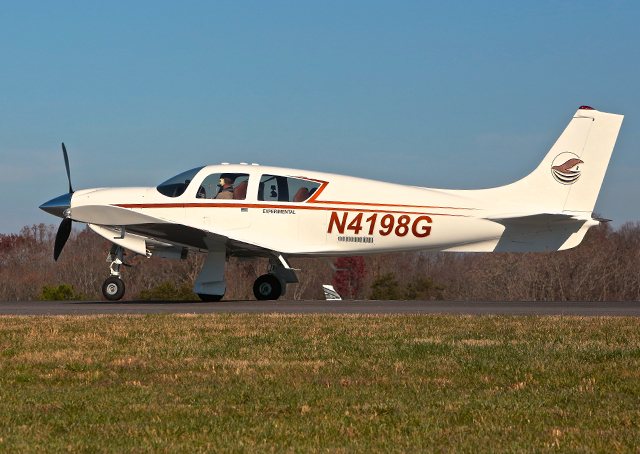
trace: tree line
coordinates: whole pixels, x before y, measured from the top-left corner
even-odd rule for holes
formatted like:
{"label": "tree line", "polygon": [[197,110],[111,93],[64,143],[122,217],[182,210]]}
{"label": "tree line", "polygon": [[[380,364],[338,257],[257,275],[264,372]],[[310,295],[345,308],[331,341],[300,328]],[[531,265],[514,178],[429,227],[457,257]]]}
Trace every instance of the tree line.
{"label": "tree line", "polygon": [[[324,299],[322,284],[333,284],[345,299],[422,299],[499,301],[635,301],[640,299],[640,276],[638,272],[640,253],[640,222],[625,223],[616,230],[607,224],[592,228],[581,245],[568,251],[541,253],[463,253],[419,252],[335,258],[331,262],[339,271],[334,271],[324,259],[291,259],[292,266],[298,269],[299,284],[289,285],[286,299]],[[63,293],[67,298],[101,300],[101,284],[110,274],[106,260],[111,244],[88,229],[74,230],[57,263],[52,256],[57,226],[40,224],[24,227],[18,234],[0,234],[0,300],[46,299]],[[191,286],[204,261],[204,256],[190,254],[183,260],[136,257],[129,261],[133,266],[122,271],[127,290],[124,299],[194,299]],[[267,271],[267,259],[245,260],[230,258],[226,268],[227,291],[225,300],[253,299],[252,282]]]}

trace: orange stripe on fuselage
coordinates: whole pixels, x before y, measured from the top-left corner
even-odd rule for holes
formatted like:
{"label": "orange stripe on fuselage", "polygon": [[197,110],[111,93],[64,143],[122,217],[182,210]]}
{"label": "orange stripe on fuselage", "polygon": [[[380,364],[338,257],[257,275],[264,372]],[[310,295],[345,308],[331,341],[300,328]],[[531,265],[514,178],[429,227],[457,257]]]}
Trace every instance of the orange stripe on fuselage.
{"label": "orange stripe on fuselage", "polygon": [[139,208],[137,209],[146,208],[184,208],[184,203],[159,203],[157,204],[116,204],[115,206],[123,208]]}
{"label": "orange stripe on fuselage", "polygon": [[[259,204],[235,203],[189,203],[181,204],[177,203],[175,204],[120,204],[114,205],[123,208],[137,209],[154,208],[250,208],[281,209],[317,210],[328,211],[367,212],[401,214],[420,214],[436,216],[444,216],[467,217],[467,216],[460,214],[434,213],[430,212],[401,211],[382,209],[350,208],[339,206],[332,206],[326,207],[306,205]],[[387,206],[392,207],[414,207],[414,206],[404,205],[363,204],[353,203],[355,205],[371,205],[383,207]],[[440,208],[438,207],[426,207],[416,206],[414,208]],[[334,202],[315,202],[318,203],[336,203]]]}
{"label": "orange stripe on fuselage", "polygon": [[411,208],[436,209],[466,210],[478,210],[475,208],[450,207],[430,206],[413,205],[391,204],[372,203],[360,202],[353,202],[331,201],[316,201],[315,203],[335,204],[344,205],[352,205],[373,206],[384,207]]}
{"label": "orange stripe on fuselage", "polygon": [[[379,212],[399,214],[422,214],[438,216],[446,216],[467,217],[463,215],[440,213],[430,213],[406,211],[394,211],[383,209],[378,210],[357,208],[331,207],[326,207],[303,205],[304,206],[281,205],[254,204],[249,207],[254,208],[268,208],[314,210],[333,211],[364,212]],[[326,202],[317,202],[321,204]]]}

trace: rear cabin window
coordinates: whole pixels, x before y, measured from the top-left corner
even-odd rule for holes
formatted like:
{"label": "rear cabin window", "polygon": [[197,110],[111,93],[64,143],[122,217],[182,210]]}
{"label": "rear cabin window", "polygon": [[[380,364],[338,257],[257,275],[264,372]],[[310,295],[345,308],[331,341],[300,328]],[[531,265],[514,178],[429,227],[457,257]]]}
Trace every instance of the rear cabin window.
{"label": "rear cabin window", "polygon": [[296,178],[265,174],[261,178],[258,191],[258,200],[263,201],[298,202],[303,202],[307,200],[317,191],[321,184],[316,182]]}
{"label": "rear cabin window", "polygon": [[249,175],[242,173],[215,173],[206,177],[201,184],[196,194],[196,198],[201,199],[232,200],[245,200],[246,198]]}

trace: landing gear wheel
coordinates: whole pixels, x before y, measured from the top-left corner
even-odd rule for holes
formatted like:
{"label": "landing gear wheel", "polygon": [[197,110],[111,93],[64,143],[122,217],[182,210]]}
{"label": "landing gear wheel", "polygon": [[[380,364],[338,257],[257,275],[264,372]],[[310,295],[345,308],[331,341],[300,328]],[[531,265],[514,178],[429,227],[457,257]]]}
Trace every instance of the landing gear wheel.
{"label": "landing gear wheel", "polygon": [[124,296],[125,290],[125,284],[120,278],[115,276],[112,276],[104,281],[102,288],[102,292],[106,299],[114,301],[119,300]]}
{"label": "landing gear wheel", "polygon": [[198,294],[198,295],[203,302],[217,302],[221,300],[224,295],[218,295],[202,294]]}
{"label": "landing gear wheel", "polygon": [[253,288],[254,293],[255,297],[259,300],[275,300],[279,298],[281,294],[282,287],[280,281],[274,275],[266,274],[259,277],[255,282]]}

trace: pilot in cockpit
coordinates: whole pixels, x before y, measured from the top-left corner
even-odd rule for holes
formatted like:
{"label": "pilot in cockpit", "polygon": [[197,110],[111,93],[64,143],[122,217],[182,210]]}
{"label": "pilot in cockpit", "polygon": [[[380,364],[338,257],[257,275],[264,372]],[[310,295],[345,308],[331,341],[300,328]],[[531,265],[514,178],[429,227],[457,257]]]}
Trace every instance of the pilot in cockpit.
{"label": "pilot in cockpit", "polygon": [[218,192],[215,198],[218,199],[233,199],[233,190],[234,192],[233,184],[235,180],[235,176],[228,174],[221,174],[218,187],[219,188]]}

